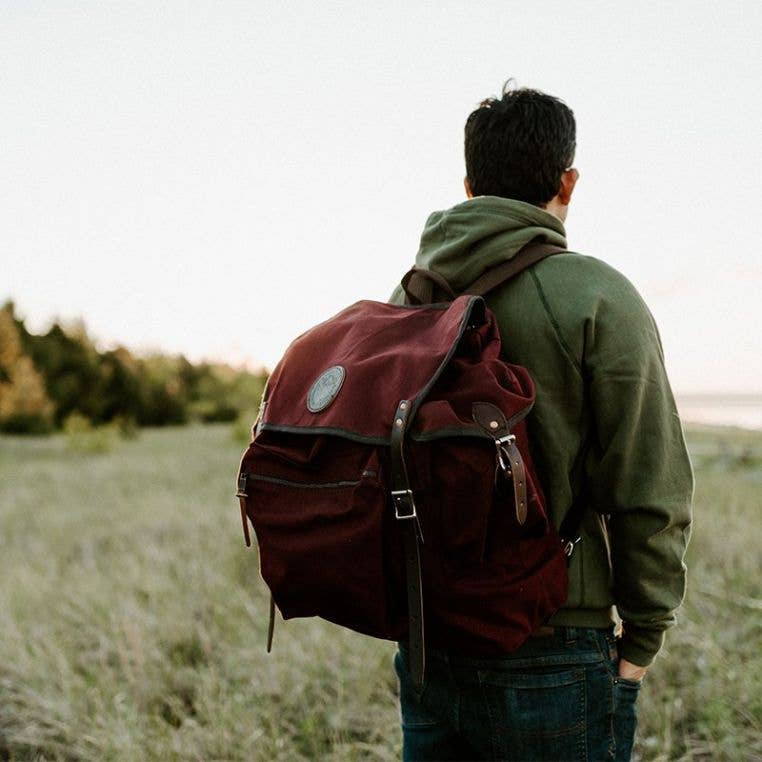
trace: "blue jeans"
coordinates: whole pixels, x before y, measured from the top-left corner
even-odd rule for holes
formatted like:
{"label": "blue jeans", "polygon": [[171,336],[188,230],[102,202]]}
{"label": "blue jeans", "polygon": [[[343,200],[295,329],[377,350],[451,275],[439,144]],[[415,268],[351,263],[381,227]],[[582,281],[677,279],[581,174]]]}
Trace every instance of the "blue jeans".
{"label": "blue jeans", "polygon": [[413,688],[407,665],[407,648],[401,643],[394,662],[400,685],[404,761],[447,760],[630,760],[636,725],[636,702],[640,683],[619,678],[616,641],[611,630],[568,628],[558,628],[555,634],[531,638],[515,652],[500,658],[472,658],[435,650],[427,652],[426,682],[420,695]]}

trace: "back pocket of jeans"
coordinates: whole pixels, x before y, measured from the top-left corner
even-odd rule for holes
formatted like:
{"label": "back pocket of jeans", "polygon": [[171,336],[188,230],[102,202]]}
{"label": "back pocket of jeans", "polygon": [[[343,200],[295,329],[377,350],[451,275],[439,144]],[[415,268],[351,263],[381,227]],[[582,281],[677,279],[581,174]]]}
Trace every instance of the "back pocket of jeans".
{"label": "back pocket of jeans", "polygon": [[585,673],[583,669],[567,669],[560,671],[514,672],[506,670],[479,670],[479,679],[484,699],[488,708],[495,751],[499,757],[565,760],[585,759],[586,709]]}

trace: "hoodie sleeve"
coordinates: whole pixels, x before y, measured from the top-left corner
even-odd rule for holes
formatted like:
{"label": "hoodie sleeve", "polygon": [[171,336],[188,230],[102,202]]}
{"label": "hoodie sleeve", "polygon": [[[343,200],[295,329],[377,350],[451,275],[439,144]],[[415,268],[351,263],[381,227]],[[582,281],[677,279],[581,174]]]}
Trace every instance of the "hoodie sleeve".
{"label": "hoodie sleeve", "polygon": [[585,368],[589,377],[595,444],[590,473],[596,510],[608,515],[614,598],[623,626],[620,656],[639,666],[648,666],[661,646],[665,630],[675,623],[675,609],[681,604],[685,592],[686,569],[683,561],[689,534],[693,488],[693,476],[680,421],[664,365],[662,348],[655,322],[636,290],[624,277],[612,270],[612,276],[585,331]]}

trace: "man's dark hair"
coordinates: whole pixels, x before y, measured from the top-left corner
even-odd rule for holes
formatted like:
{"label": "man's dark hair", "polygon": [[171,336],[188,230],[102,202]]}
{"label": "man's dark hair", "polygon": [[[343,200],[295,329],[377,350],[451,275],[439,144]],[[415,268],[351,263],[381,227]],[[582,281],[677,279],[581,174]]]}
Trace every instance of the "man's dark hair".
{"label": "man's dark hair", "polygon": [[465,127],[465,156],[467,177],[473,196],[491,195],[520,200],[542,207],[558,193],[562,173],[572,165],[576,144],[576,128],[573,112],[559,99],[536,90],[523,88],[514,89],[510,79],[503,88],[502,98],[487,98],[469,115]]}

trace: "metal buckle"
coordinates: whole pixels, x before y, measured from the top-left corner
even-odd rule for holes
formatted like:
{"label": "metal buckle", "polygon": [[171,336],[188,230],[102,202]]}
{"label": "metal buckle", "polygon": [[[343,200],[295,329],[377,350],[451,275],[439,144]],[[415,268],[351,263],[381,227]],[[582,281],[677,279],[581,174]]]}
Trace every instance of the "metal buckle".
{"label": "metal buckle", "polygon": [[[407,489],[401,490],[392,490],[391,495],[393,500],[395,511],[395,515],[397,519],[416,519],[417,517],[415,502],[414,502],[412,490]],[[400,513],[400,509],[406,512]]]}
{"label": "metal buckle", "polygon": [[236,494],[236,498],[248,498],[247,490],[246,492],[248,477],[248,473],[241,472],[239,476],[238,481],[238,490]]}
{"label": "metal buckle", "polygon": [[498,464],[504,473],[511,475],[510,458],[506,448],[515,444],[516,438],[514,434],[508,434],[495,439]]}
{"label": "metal buckle", "polygon": [[572,555],[576,546],[581,540],[581,536],[578,536],[575,540],[571,540],[566,542],[563,546],[563,551],[567,558],[571,558]]}

